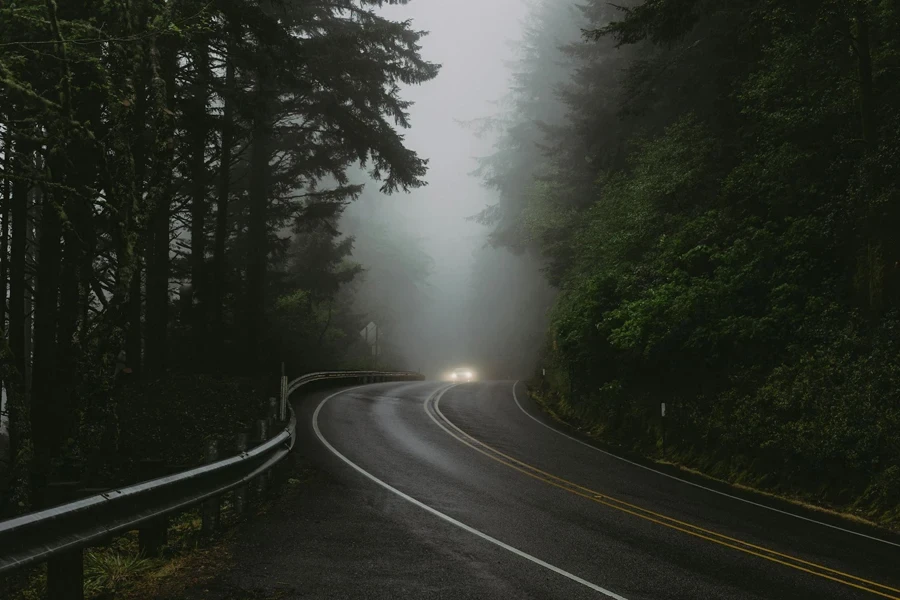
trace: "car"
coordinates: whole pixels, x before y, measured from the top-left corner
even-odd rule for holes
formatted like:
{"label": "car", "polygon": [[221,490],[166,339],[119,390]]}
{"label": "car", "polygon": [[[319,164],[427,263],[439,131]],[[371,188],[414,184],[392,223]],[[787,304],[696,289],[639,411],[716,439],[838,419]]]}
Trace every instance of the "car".
{"label": "car", "polygon": [[474,380],[475,376],[474,372],[468,368],[455,368],[450,374],[450,379],[455,382],[470,382]]}

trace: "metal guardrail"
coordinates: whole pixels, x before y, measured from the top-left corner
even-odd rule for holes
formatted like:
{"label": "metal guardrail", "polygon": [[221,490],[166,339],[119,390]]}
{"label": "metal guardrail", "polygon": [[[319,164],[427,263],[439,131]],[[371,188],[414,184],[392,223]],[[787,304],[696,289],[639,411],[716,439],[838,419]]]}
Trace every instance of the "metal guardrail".
{"label": "metal guardrail", "polygon": [[298,388],[304,385],[312,382],[333,379],[354,379],[362,383],[372,383],[382,381],[408,381],[423,380],[424,376],[420,373],[410,372],[353,371],[331,371],[306,374],[289,382],[287,386],[287,395],[289,395]]}
{"label": "metal guardrail", "polygon": [[[81,577],[81,550],[129,531],[162,526],[164,539],[166,523],[165,518],[244,486],[266,474],[290,453],[296,441],[296,417],[286,402],[291,393],[312,382],[330,380],[357,383],[372,383],[380,381],[409,381],[425,379],[421,374],[407,372],[347,371],[309,373],[283,385],[281,414],[290,418],[281,432],[252,449],[232,457],[179,473],[96,495],[58,506],[0,522],[0,574],[38,563],[68,557],[71,568],[55,570],[73,572],[71,562],[76,561],[78,582]],[[56,597],[81,597],[80,592],[71,596],[64,594]],[[52,596],[53,581],[48,581]]]}

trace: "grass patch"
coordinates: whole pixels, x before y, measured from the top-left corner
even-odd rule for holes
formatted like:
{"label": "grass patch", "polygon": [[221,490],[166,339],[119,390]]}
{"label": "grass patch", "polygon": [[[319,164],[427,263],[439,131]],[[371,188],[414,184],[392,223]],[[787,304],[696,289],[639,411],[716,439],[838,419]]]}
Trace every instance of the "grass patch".
{"label": "grass patch", "polygon": [[107,599],[115,598],[133,582],[156,567],[157,560],[145,558],[139,555],[123,553],[116,551],[106,551],[88,550],[84,556],[84,590],[86,598]]}

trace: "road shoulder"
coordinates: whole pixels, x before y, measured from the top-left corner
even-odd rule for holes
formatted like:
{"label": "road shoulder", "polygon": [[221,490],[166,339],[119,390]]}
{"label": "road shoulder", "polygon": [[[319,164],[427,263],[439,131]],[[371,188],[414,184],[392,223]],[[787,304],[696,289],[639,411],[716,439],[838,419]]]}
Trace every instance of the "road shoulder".
{"label": "road shoulder", "polygon": [[796,496],[763,489],[718,477],[670,458],[663,459],[636,453],[610,443],[560,415],[538,394],[534,394],[526,382],[516,382],[516,389],[524,411],[530,416],[562,434],[572,437],[603,452],[685,482],[779,511],[783,511],[816,521],[857,532],[861,534],[900,543],[900,526],[895,523],[877,523],[861,515],[843,510],[839,507],[818,503]]}

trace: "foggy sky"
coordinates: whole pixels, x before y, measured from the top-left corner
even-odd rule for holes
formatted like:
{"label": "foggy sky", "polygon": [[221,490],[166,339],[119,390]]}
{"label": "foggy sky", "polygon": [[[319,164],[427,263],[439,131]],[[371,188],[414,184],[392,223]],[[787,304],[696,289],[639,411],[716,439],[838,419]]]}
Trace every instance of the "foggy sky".
{"label": "foggy sky", "polygon": [[[404,132],[408,146],[430,161],[427,187],[389,198],[403,216],[404,226],[424,240],[425,251],[436,261],[430,289],[431,301],[419,322],[417,339],[408,340],[413,362],[407,367],[424,370],[430,377],[457,364],[469,364],[478,340],[469,339],[465,328],[470,279],[475,251],[484,245],[487,228],[464,220],[496,201],[496,193],[486,189],[470,173],[476,166],[474,158],[491,153],[492,139],[480,139],[457,123],[497,114],[496,102],[506,94],[509,84],[509,73],[504,64],[515,55],[511,43],[520,37],[524,18],[527,12],[527,0],[414,0],[406,6],[385,7],[382,12],[394,20],[412,19],[413,28],[430,32],[423,42],[422,54],[425,59],[443,65],[437,78],[423,85],[405,88],[403,97],[415,103],[410,112],[412,128]],[[366,257],[355,257],[364,263]]]}

